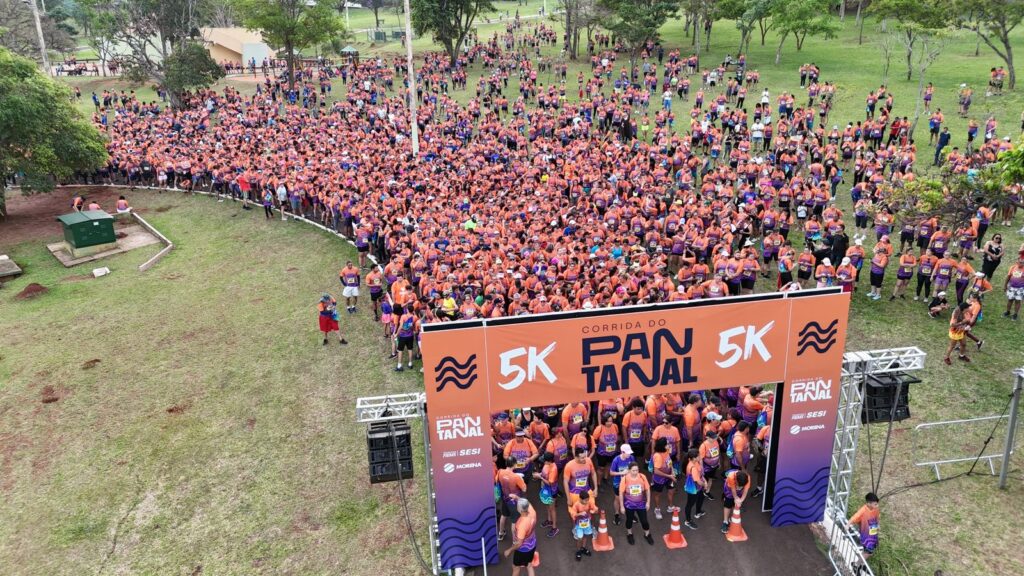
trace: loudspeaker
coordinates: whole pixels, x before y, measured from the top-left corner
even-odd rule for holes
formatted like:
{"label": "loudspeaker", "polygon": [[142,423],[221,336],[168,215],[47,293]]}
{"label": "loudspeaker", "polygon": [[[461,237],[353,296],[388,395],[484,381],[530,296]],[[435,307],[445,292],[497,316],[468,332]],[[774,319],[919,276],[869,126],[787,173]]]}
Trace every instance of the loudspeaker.
{"label": "loudspeaker", "polygon": [[389,422],[377,422],[371,423],[367,430],[367,440],[370,484],[398,481],[400,476],[402,480],[414,477],[412,454],[411,431],[406,421],[400,420]]}
{"label": "loudspeaker", "polygon": [[[862,411],[862,423],[888,422],[891,417],[893,421],[901,421],[910,417],[909,402],[909,384],[921,383],[921,380],[902,372],[868,376]],[[892,411],[895,404],[895,412]]]}

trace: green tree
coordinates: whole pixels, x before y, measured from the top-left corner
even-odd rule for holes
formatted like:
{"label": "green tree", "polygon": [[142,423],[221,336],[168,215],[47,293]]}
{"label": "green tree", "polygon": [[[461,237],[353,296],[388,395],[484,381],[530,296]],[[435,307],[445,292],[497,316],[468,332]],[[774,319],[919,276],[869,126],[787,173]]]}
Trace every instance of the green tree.
{"label": "green tree", "polygon": [[779,64],[783,45],[791,34],[795,39],[797,50],[801,50],[806,37],[819,35],[828,39],[834,37],[840,28],[839,24],[831,14],[831,0],[784,0],[775,4],[772,16],[772,22],[780,37],[780,42],[776,51],[775,65]]}
{"label": "green tree", "polygon": [[968,27],[977,33],[979,39],[995,52],[1006,64],[1008,75],[1008,88],[1014,89],[1016,78],[1013,57],[1013,52],[1010,34],[1024,19],[1024,0],[959,0],[957,6],[959,13],[969,13],[972,17],[968,23]]}
{"label": "green tree", "polygon": [[738,51],[745,52],[749,50],[749,44],[755,28],[759,29],[762,47],[764,45],[767,32],[771,29],[771,16],[775,0],[720,0],[717,4],[717,17],[734,20],[741,35]]}
{"label": "green tree", "polygon": [[330,3],[324,2],[311,3],[306,0],[235,0],[234,7],[244,26],[249,29],[261,32],[265,42],[274,49],[284,51],[288,70],[288,79],[290,88],[294,88],[295,80],[295,56],[304,49],[328,42],[332,37],[345,34],[345,25]]}
{"label": "green tree", "polygon": [[910,80],[914,72],[913,53],[922,34],[928,34],[945,28],[951,23],[954,14],[950,0],[874,0],[869,7],[869,12],[882,19],[889,19],[895,22],[894,28],[898,31],[905,49],[906,80]]}
{"label": "green tree", "polygon": [[[86,10],[90,20],[91,44],[98,49],[103,47],[111,52],[116,46],[117,57],[121,61],[125,75],[131,80],[140,83],[151,80],[162,86],[166,85],[164,63],[173,52],[187,42],[197,37],[204,18],[204,0],[120,0],[114,3],[107,0],[81,0],[82,9]],[[174,107],[179,105],[176,95],[172,94],[171,102]]]}
{"label": "green tree", "polygon": [[77,171],[92,170],[102,166],[107,160],[104,138],[72,103],[69,89],[42,74],[34,62],[16,55],[0,47],[0,216],[6,216],[5,191],[8,176],[18,174],[23,194],[52,190],[56,181],[70,176]]}
{"label": "green tree", "polygon": [[207,88],[224,76],[224,70],[217,64],[203,45],[197,42],[190,41],[184,43],[163,62],[165,80],[164,85],[168,92],[180,95],[186,92],[202,88]]}
{"label": "green tree", "polygon": [[411,0],[412,24],[417,35],[423,35],[430,32],[435,40],[445,48],[451,62],[455,61],[469,32],[480,13],[494,10],[491,0]]}
{"label": "green tree", "polygon": [[659,38],[659,31],[669,18],[675,16],[680,3],[661,0],[602,0],[602,4],[611,12],[607,26],[614,34],[617,40],[623,43],[630,55],[630,74],[632,78],[635,73],[637,57],[649,42],[656,42]]}
{"label": "green tree", "polygon": [[968,174],[955,174],[945,168],[938,178],[921,178],[899,184],[889,191],[888,204],[902,220],[914,221],[927,217],[937,217],[941,223],[955,229],[966,226],[975,215],[979,206],[1000,206],[1010,200],[1010,192],[997,164]]}

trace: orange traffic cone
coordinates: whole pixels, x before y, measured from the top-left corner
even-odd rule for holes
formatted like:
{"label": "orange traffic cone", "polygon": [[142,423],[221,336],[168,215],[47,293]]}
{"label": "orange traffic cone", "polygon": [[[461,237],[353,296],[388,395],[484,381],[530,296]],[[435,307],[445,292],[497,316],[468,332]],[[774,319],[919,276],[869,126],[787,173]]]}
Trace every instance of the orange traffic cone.
{"label": "orange traffic cone", "polygon": [[666,545],[669,549],[677,549],[687,547],[687,542],[682,534],[680,524],[679,511],[677,507],[672,509],[673,514],[669,533],[664,535],[663,538]]}
{"label": "orange traffic cone", "polygon": [[726,536],[727,540],[731,542],[737,542],[746,541],[748,538],[742,527],[740,510],[734,507]]}
{"label": "orange traffic cone", "polygon": [[614,549],[614,542],[608,534],[605,511],[601,510],[598,528],[598,532],[593,541],[593,550],[601,552],[610,551]]}

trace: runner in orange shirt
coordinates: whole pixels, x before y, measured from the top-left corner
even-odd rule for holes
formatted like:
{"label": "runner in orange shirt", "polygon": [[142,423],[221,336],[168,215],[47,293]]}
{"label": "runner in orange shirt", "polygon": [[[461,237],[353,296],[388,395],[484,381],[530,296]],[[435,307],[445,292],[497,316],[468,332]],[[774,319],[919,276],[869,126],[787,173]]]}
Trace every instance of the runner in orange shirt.
{"label": "runner in orange shirt", "polygon": [[577,547],[575,555],[576,561],[581,561],[583,556],[591,556],[588,544],[594,533],[593,525],[594,515],[599,511],[588,490],[583,490],[578,495],[578,499],[569,506],[569,515],[573,520],[573,534]]}

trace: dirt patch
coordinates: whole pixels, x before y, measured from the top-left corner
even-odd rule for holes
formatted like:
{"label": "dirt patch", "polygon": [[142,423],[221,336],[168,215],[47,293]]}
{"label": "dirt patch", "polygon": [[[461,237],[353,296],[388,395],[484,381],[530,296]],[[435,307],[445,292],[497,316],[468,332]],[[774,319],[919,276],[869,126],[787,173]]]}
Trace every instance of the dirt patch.
{"label": "dirt patch", "polygon": [[246,421],[245,425],[247,430],[253,430],[256,422],[256,418],[248,418]]}
{"label": "dirt patch", "polygon": [[259,304],[263,302],[264,302],[265,299],[262,297],[256,297],[258,298],[253,298],[251,301],[252,304]]}
{"label": "dirt patch", "polygon": [[57,216],[71,212],[72,198],[79,193],[91,201],[96,200],[104,209],[113,210],[118,197],[125,190],[100,187],[76,187],[74,188],[59,188],[51,193],[41,194],[34,194],[27,196],[15,191],[8,191],[7,198],[8,217],[3,224],[3,231],[0,249],[28,241],[57,238],[61,237],[61,225],[55,220]]}
{"label": "dirt patch", "polygon": [[94,279],[94,277],[90,274],[79,274],[75,275],[70,275],[62,278],[60,282],[76,282]]}
{"label": "dirt patch", "polygon": [[177,415],[181,414],[188,410],[191,406],[191,402],[183,402],[170,407],[166,409],[167,414]]}
{"label": "dirt patch", "polygon": [[102,361],[99,359],[90,359],[82,364],[82,369],[85,370],[92,369]]}
{"label": "dirt patch", "polygon": [[66,396],[66,389],[62,388],[56,388],[52,385],[47,384],[41,391],[41,402],[44,404],[48,404],[55,403],[62,399]]}
{"label": "dirt patch", "polygon": [[184,275],[180,273],[173,273],[169,274],[166,274],[162,276],[163,279],[168,280],[176,280],[181,278],[185,276]]}
{"label": "dirt patch", "polygon": [[158,213],[163,213],[168,211],[175,207],[175,205],[165,205],[163,206],[157,207],[153,209],[153,212]]}
{"label": "dirt patch", "polygon": [[45,293],[48,292],[48,288],[36,283],[32,283],[28,285],[20,292],[16,296],[17,299],[30,299]]}
{"label": "dirt patch", "polygon": [[198,576],[202,573],[203,569],[201,564],[196,566],[195,567],[193,571],[192,570],[191,576]]}
{"label": "dirt patch", "polygon": [[290,267],[286,269],[286,272],[294,272],[300,270],[296,267]]}
{"label": "dirt patch", "polygon": [[293,532],[297,533],[299,532],[318,531],[322,528],[323,524],[313,519],[308,512],[301,512],[294,519],[291,527]]}
{"label": "dirt patch", "polygon": [[128,236],[126,233],[122,232],[117,232],[114,236],[118,239],[122,239],[127,237]]}

